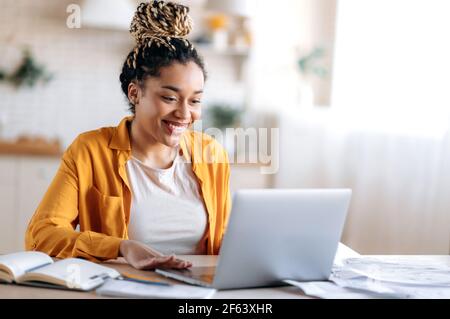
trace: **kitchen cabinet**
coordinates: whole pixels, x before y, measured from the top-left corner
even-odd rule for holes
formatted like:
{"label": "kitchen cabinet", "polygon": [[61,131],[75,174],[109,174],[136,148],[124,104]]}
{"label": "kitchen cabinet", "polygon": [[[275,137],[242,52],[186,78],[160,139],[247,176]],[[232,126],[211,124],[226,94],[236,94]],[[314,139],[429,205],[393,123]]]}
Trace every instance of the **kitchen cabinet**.
{"label": "kitchen cabinet", "polygon": [[15,208],[16,204],[15,197],[15,190],[17,170],[17,164],[14,158],[10,157],[2,157],[0,160],[0,214],[1,218],[0,223],[0,253],[6,253],[11,252],[15,249],[16,227],[16,212]]}
{"label": "kitchen cabinet", "polygon": [[16,242],[17,247],[23,247],[23,240],[20,240],[21,235],[24,235],[29,221],[34,213],[44,195],[54,176],[58,168],[60,162],[58,158],[41,158],[21,157],[18,162],[17,179],[17,186],[16,188],[18,197],[17,204],[17,222],[18,242]]}
{"label": "kitchen cabinet", "polygon": [[24,237],[28,223],[54,176],[58,168],[60,161],[58,157],[36,156],[13,156],[0,156],[0,199],[1,203],[0,220],[0,253],[6,253],[16,251],[24,250]]}

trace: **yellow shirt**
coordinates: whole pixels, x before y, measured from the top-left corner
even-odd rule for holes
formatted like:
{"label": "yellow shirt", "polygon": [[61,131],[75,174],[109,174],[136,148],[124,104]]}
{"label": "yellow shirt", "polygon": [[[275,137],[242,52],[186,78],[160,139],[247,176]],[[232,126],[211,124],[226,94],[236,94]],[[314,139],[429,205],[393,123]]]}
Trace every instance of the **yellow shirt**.
{"label": "yellow shirt", "polygon": [[[131,192],[125,165],[131,154],[131,148],[128,127],[134,117],[123,118],[118,127],[106,127],[79,135],[63,154],[61,164],[50,186],[30,222],[25,237],[25,249],[30,250],[37,250],[59,258],[78,257],[94,261],[118,258],[120,241],[128,238],[127,228],[130,216]],[[227,152],[212,138],[200,132],[187,131],[180,141],[180,148],[183,156],[192,162],[192,169],[197,178],[208,215],[208,230],[202,240],[207,254],[218,254],[228,219],[231,203],[229,188],[229,179],[230,171]],[[74,231],[79,223],[81,231]]]}

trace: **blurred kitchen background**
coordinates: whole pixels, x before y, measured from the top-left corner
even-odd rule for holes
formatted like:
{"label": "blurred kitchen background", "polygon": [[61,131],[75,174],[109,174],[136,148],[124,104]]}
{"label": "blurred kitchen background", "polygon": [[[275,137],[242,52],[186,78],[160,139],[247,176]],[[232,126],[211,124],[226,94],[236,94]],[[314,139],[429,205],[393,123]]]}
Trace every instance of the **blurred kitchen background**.
{"label": "blurred kitchen background", "polygon": [[[278,148],[279,156],[276,174],[261,174],[262,162],[232,165],[231,188],[317,188],[348,187],[353,189],[353,198],[341,241],[363,254],[450,254],[450,42],[450,2],[443,0],[194,0],[179,2],[190,6],[195,28],[190,37],[205,58],[209,74],[204,101],[205,127],[279,128],[279,138],[268,139],[273,151]],[[128,30],[132,15],[139,2],[134,0],[1,0],[0,8],[0,253],[22,250],[25,230],[28,222],[58,168],[61,154],[79,133],[103,126],[115,126],[128,113],[126,100],[120,88],[119,77],[122,64],[134,44]],[[235,155],[231,143],[226,145],[231,155]]]}

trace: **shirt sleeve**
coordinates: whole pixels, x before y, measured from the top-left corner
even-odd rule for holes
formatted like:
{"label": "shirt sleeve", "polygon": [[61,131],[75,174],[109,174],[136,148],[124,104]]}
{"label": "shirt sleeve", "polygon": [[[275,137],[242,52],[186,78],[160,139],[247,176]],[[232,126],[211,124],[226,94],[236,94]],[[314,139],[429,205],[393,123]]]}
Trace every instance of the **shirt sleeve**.
{"label": "shirt sleeve", "polygon": [[59,258],[75,257],[84,258],[96,262],[117,258],[119,254],[119,249],[122,238],[115,237],[91,231],[76,231],[75,229],[78,223],[78,209],[79,187],[77,169],[72,156],[72,148],[77,142],[75,141],[66,151],[62,158],[60,166],[55,176],[32,218],[26,231],[25,238],[25,250],[32,250],[41,251],[51,256]]}
{"label": "shirt sleeve", "polygon": [[228,158],[228,154],[224,148],[216,142],[216,174],[215,178],[216,186],[217,210],[218,211],[216,223],[217,227],[216,234],[217,239],[215,241],[214,247],[215,255],[219,253],[222,242],[228,223],[232,203],[229,185],[230,175],[230,167]]}

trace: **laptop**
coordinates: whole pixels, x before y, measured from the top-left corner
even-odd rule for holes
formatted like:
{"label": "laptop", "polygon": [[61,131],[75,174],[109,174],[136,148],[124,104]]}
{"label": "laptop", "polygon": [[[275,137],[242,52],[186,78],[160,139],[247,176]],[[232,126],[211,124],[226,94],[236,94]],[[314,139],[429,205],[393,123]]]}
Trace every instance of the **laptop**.
{"label": "laptop", "polygon": [[227,230],[223,239],[216,267],[192,267],[184,270],[168,269],[156,269],[156,272],[164,276],[191,284],[219,289],[232,289],[286,285],[282,281],[288,279],[299,281],[308,281],[327,280],[331,272],[333,262],[342,233],[351,196],[351,189],[248,189],[235,192]]}

